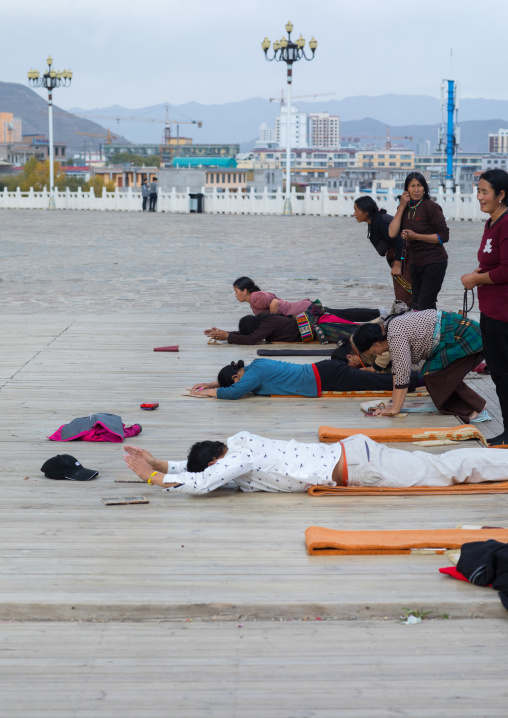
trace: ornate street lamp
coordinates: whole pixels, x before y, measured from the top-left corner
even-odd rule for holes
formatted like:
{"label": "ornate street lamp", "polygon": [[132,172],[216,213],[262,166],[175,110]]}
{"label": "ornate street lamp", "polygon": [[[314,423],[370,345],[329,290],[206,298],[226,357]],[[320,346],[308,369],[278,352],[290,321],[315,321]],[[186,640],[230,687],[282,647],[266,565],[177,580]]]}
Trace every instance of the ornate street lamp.
{"label": "ornate street lamp", "polygon": [[48,68],[41,78],[38,70],[30,70],[27,74],[30,86],[37,88],[45,87],[48,91],[49,133],[49,151],[50,173],[50,192],[49,209],[56,209],[54,194],[54,159],[53,136],[52,92],[54,88],[70,86],[73,74],[70,70],[57,71],[52,68],[53,61],[50,55],[47,59]]}
{"label": "ornate street lamp", "polygon": [[285,27],[287,34],[287,38],[283,37],[280,41],[273,41],[273,57],[267,56],[271,45],[270,41],[266,36],[262,43],[262,47],[267,61],[285,62],[287,66],[287,81],[288,89],[287,93],[286,154],[286,188],[284,208],[284,214],[292,214],[291,201],[290,202],[291,182],[290,176],[291,168],[290,160],[291,150],[291,95],[292,73],[292,65],[303,58],[309,61],[314,59],[315,51],[318,43],[313,36],[308,46],[312,53],[312,57],[307,57],[304,50],[306,40],[301,36],[295,41],[291,41],[291,33],[294,29],[292,24],[289,20]]}

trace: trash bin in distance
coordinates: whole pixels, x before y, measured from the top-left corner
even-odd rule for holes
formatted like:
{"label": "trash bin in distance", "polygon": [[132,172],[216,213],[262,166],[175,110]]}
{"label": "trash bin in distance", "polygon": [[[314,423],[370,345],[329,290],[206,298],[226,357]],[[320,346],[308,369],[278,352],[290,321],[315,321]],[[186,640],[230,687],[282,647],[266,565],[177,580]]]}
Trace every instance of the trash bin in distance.
{"label": "trash bin in distance", "polygon": [[190,213],[203,213],[204,207],[204,193],[189,193],[190,201]]}

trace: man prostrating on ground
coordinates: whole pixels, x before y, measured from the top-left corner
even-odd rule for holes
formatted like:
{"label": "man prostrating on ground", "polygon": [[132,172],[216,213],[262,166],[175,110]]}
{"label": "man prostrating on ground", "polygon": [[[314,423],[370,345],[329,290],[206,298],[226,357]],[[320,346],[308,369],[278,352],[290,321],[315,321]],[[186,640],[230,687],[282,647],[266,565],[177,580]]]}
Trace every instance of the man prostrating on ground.
{"label": "man prostrating on ground", "polygon": [[451,450],[439,455],[418,451],[410,452],[394,449],[378,443],[363,435],[355,435],[335,444],[303,444],[294,440],[286,441],[268,439],[246,431],[242,431],[228,438],[225,443],[214,441],[201,441],[192,446],[186,461],[164,461],[155,459],[148,451],[126,444],[124,459],[131,470],[146,482],[159,485],[173,492],[182,493],[205,494],[233,481],[242,491],[305,492],[311,485],[346,486],[378,486],[400,488],[415,486],[448,486],[458,483],[476,483],[508,480],[508,450],[479,448]]}

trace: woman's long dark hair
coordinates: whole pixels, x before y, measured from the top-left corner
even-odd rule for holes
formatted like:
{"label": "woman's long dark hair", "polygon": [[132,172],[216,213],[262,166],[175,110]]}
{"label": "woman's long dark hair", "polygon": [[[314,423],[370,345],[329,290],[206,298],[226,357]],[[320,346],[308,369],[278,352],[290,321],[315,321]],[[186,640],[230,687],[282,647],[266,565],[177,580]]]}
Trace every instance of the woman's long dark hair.
{"label": "woman's long dark hair", "polygon": [[365,323],[359,326],[350,339],[351,345],[356,348],[358,352],[365,353],[370,349],[373,343],[387,339],[387,330],[391,321],[398,318],[404,314],[408,313],[411,311],[408,307],[405,312],[390,314],[381,324],[369,323]]}
{"label": "woman's long dark hair", "polygon": [[427,181],[423,175],[419,172],[413,171],[408,174],[405,180],[404,187],[404,191],[408,191],[409,185],[414,178],[424,187],[424,199],[430,199],[429,187]]}
{"label": "woman's long dark hair", "polygon": [[368,352],[374,343],[386,339],[386,335],[383,330],[382,325],[367,323],[358,327],[355,331],[352,338],[355,345],[359,352],[363,353]]}
{"label": "woman's long dark hair", "polygon": [[386,214],[386,209],[380,209],[377,204],[371,196],[363,196],[356,199],[354,203],[362,212],[367,212],[370,218],[377,213]]}
{"label": "woman's long dark hair", "polygon": [[[386,214],[386,209],[380,209],[377,204],[372,197],[368,196],[362,196],[355,200],[355,204],[362,212],[367,212],[370,220],[379,214]],[[368,224],[367,237],[370,238],[371,236],[371,226],[372,222]]]}
{"label": "woman's long dark hair", "polygon": [[261,291],[259,287],[255,284],[253,280],[248,277],[244,276],[237,279],[232,285],[242,291],[246,290],[250,293],[254,292]]}
{"label": "woman's long dark hair", "polygon": [[253,333],[259,326],[264,319],[271,315],[264,313],[257,315],[250,314],[243,317],[239,320],[239,333],[243,335],[249,335]]}
{"label": "woman's long dark hair", "polygon": [[233,377],[238,374],[238,370],[244,367],[244,360],[240,360],[237,362],[231,362],[231,364],[227,365],[220,370],[217,380],[221,388],[226,388],[232,386],[234,382]]}

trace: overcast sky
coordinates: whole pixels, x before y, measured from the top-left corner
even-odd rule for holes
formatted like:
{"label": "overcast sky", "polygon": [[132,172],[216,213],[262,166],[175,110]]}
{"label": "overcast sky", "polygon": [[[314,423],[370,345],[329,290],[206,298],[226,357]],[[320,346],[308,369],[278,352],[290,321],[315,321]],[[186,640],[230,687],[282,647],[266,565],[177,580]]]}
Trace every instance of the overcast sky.
{"label": "overcast sky", "polygon": [[294,24],[293,38],[314,36],[319,43],[314,62],[300,61],[294,68],[294,96],[334,92],[324,99],[339,99],[360,94],[377,95],[388,93],[439,95],[441,79],[450,77],[450,49],[453,49],[453,78],[461,82],[461,96],[508,99],[506,40],[507,3],[492,4],[470,0],[430,0],[418,3],[396,0],[189,0],[20,0],[2,5],[3,81],[26,83],[26,71],[31,68],[43,70],[49,52],[57,69],[70,68],[74,74],[71,88],[56,91],[56,103],[64,108],[79,107],[89,109],[114,105],[136,108],[167,102],[177,104],[193,101],[208,104],[279,95],[285,81],[285,63],[266,63],[261,48],[262,38],[279,39],[289,18]]}

